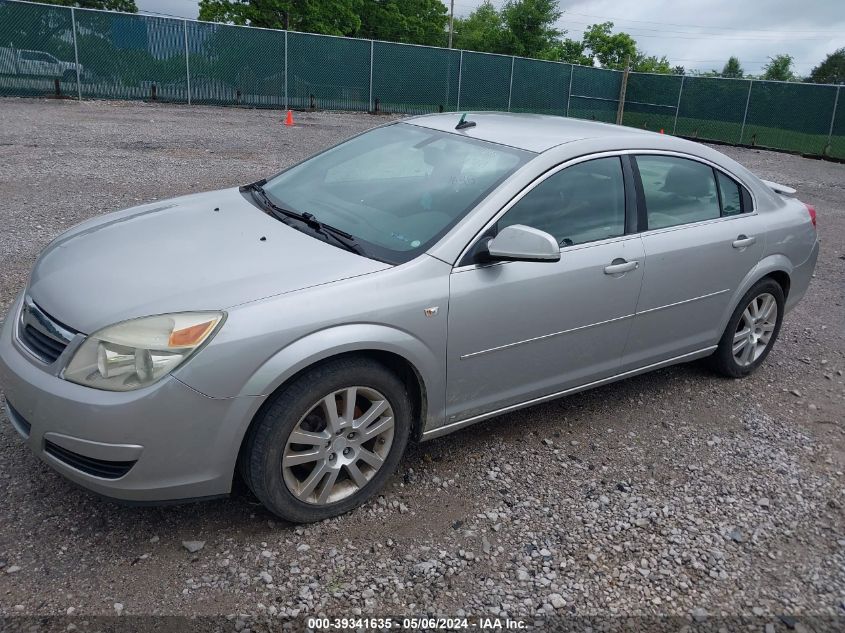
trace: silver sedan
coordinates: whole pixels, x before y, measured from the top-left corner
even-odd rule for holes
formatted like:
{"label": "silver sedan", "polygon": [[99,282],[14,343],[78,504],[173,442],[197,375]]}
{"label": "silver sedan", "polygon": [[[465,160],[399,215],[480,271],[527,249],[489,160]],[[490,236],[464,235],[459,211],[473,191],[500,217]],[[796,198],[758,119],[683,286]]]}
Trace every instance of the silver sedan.
{"label": "silver sedan", "polygon": [[68,478],[106,496],[137,502],[194,499],[228,494],[237,472],[269,510],[290,521],[314,521],[349,511],[375,494],[394,471],[409,441],[434,438],[503,413],[661,367],[707,357],[716,371],[739,379],[760,366],[776,341],[784,316],[806,292],[819,251],[814,210],[787,187],[763,181],[714,149],[681,139],[604,124],[544,116],[473,113],[432,115],[392,123],[354,137],[274,176],[242,187],[155,202],[90,220],[61,235],[43,251],[0,334],[0,375],[10,420],[35,454]]}

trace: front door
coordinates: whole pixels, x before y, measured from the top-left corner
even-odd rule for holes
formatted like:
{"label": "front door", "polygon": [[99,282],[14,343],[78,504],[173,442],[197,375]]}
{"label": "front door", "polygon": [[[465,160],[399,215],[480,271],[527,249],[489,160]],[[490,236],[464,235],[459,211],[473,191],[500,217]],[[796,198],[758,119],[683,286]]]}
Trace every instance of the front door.
{"label": "front door", "polygon": [[561,245],[561,259],[556,262],[501,262],[488,265],[460,265],[451,273],[447,362],[447,423],[482,414],[608,377],[617,372],[637,302],[644,268],[643,246],[637,234],[626,234],[626,196],[620,157],[607,157],[576,163],[553,173],[522,196],[498,221],[492,230],[519,223],[551,233]]}

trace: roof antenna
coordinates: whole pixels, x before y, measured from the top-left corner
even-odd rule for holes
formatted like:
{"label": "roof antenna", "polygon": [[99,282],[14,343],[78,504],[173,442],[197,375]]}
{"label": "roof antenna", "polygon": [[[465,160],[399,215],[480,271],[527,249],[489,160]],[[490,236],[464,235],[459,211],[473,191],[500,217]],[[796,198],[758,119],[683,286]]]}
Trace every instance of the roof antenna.
{"label": "roof antenna", "polygon": [[467,121],[466,118],[467,114],[465,112],[461,117],[460,121],[458,123],[455,127],[456,130],[461,130],[477,126],[475,121]]}

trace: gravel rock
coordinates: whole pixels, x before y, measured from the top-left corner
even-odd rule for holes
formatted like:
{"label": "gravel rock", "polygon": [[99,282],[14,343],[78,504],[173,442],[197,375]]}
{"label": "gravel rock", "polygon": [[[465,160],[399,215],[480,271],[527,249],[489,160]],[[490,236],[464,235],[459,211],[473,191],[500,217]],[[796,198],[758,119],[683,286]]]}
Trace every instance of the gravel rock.
{"label": "gravel rock", "polygon": [[201,550],[205,547],[205,541],[197,541],[194,540],[190,541],[182,541],[182,545],[188,552],[193,553],[199,552]]}
{"label": "gravel rock", "polygon": [[560,594],[554,593],[548,597],[550,603],[554,609],[562,609],[566,607],[566,602]]}
{"label": "gravel rock", "polygon": [[746,540],[741,530],[734,528],[729,532],[729,538],[733,541],[738,543],[742,543]]}

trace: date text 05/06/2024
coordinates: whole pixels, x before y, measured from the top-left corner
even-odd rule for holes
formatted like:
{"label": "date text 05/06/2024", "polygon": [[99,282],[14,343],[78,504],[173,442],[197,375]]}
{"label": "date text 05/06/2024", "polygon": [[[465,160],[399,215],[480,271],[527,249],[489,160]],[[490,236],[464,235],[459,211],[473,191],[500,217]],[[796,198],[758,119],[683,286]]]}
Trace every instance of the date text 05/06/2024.
{"label": "date text 05/06/2024", "polygon": [[508,630],[521,630],[527,627],[525,621],[507,618],[489,617],[468,618],[462,617],[449,618],[421,617],[388,618],[353,617],[351,618],[308,618],[307,623],[308,628],[315,631],[330,630],[370,629],[375,631],[390,630],[469,630],[485,631]]}

